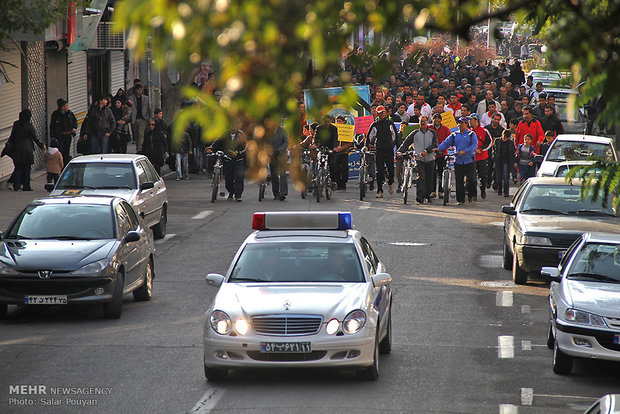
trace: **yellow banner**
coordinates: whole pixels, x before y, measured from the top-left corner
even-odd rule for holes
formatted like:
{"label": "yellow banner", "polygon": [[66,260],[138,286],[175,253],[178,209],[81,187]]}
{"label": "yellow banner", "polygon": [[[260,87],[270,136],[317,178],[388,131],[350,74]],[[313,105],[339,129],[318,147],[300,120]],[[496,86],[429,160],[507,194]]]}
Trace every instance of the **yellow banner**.
{"label": "yellow banner", "polygon": [[338,141],[343,142],[353,142],[354,138],[355,125],[343,124],[332,124],[337,127],[338,131]]}
{"label": "yellow banner", "polygon": [[453,113],[454,112],[448,111],[441,113],[442,119],[442,125],[446,126],[448,129],[452,130],[453,128],[457,128],[457,124]]}

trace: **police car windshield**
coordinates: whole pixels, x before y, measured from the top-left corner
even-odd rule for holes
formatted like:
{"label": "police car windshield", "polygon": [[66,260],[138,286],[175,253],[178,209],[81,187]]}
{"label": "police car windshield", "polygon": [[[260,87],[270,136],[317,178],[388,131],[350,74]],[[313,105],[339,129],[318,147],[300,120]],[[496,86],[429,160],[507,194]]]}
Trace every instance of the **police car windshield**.
{"label": "police car windshield", "polygon": [[234,266],[229,282],[235,283],[264,282],[348,282],[358,283],[364,281],[360,260],[353,244],[347,243],[316,243],[303,242],[279,243],[267,243],[247,244]]}

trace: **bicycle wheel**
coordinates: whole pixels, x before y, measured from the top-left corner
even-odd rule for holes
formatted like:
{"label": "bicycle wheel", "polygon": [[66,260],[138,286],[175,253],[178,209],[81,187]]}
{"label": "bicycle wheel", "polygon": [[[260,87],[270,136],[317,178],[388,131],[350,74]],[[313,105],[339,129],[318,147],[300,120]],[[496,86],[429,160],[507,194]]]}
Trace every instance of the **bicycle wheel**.
{"label": "bicycle wheel", "polygon": [[409,169],[406,169],[405,172],[403,180],[403,190],[402,188],[403,194],[403,201],[406,206],[408,199],[408,191],[410,186],[409,183],[410,177],[410,173]]}
{"label": "bicycle wheel", "polygon": [[443,192],[444,190],[443,197],[443,204],[444,206],[448,203],[450,195],[451,190],[450,185],[450,170],[448,169],[444,169],[443,174],[442,182]]}
{"label": "bicycle wheel", "polygon": [[319,168],[319,170],[317,173],[315,185],[314,190],[314,195],[316,199],[317,203],[319,204],[322,193],[322,179],[321,174],[322,176],[322,172]]}
{"label": "bicycle wheel", "polygon": [[360,201],[364,201],[363,200],[366,194],[366,168],[363,164],[360,168],[359,173],[359,183],[360,197]]}
{"label": "bicycle wheel", "polygon": [[332,187],[332,183],[330,178],[329,175],[328,175],[325,180],[325,196],[327,200],[330,200],[331,198],[333,188]]}
{"label": "bicycle wheel", "polygon": [[214,170],[213,180],[212,185],[212,193],[211,200],[213,204],[217,198],[218,193],[219,191],[220,177],[221,171],[220,167],[216,166]]}
{"label": "bicycle wheel", "polygon": [[264,181],[263,180],[259,186],[259,192],[258,201],[260,202],[264,199],[266,187],[266,182]]}
{"label": "bicycle wheel", "polygon": [[302,168],[302,173],[303,187],[301,191],[301,196],[302,200],[307,198],[309,179],[309,175],[310,176],[309,172],[309,168],[305,163]]}

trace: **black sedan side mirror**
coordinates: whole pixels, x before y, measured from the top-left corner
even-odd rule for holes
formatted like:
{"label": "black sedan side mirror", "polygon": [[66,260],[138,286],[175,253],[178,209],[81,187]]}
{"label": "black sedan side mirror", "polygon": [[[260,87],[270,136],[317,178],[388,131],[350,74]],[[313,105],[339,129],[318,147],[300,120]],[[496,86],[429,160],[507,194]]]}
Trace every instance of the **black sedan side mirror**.
{"label": "black sedan side mirror", "polygon": [[139,241],[140,239],[140,234],[136,231],[131,231],[127,233],[123,240],[127,243]]}
{"label": "black sedan side mirror", "polygon": [[509,215],[516,215],[516,211],[514,206],[510,206],[508,205],[502,207],[502,213]]}
{"label": "black sedan side mirror", "polygon": [[54,188],[54,184],[52,183],[46,183],[44,186],[45,190],[48,190],[46,191],[51,192]]}
{"label": "black sedan side mirror", "polygon": [[145,182],[141,184],[140,189],[141,191],[150,189],[154,188],[154,183],[152,182]]}

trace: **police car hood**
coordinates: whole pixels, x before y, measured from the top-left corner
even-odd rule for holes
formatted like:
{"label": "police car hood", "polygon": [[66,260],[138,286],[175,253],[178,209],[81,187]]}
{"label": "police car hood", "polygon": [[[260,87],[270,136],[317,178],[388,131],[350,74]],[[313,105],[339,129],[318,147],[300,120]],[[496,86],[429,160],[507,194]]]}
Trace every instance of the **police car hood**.
{"label": "police car hood", "polygon": [[336,317],[343,318],[349,312],[356,309],[364,309],[368,298],[369,283],[223,283],[214,304],[214,309],[241,311],[247,316],[281,313],[322,315],[326,317]]}
{"label": "police car hood", "polygon": [[591,281],[571,280],[565,280],[567,292],[572,302],[571,305],[576,309],[608,317],[620,318],[620,284]]}

